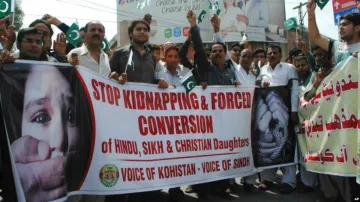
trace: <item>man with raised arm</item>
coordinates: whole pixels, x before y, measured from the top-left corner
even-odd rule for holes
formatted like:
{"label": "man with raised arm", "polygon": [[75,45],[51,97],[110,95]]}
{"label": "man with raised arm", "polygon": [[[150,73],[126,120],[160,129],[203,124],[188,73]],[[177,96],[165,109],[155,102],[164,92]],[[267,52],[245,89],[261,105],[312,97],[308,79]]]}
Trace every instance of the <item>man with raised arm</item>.
{"label": "man with raised arm", "polygon": [[315,14],[316,4],[315,0],[309,0],[307,5],[308,17],[308,23],[309,37],[311,41],[326,51],[331,53],[334,57],[335,61],[335,64],[337,64],[351,55],[355,52],[360,51],[360,13],[349,13],[340,18],[339,25],[339,36],[342,42],[338,41],[333,41],[329,40],[322,36],[321,36],[316,23],[316,16]]}

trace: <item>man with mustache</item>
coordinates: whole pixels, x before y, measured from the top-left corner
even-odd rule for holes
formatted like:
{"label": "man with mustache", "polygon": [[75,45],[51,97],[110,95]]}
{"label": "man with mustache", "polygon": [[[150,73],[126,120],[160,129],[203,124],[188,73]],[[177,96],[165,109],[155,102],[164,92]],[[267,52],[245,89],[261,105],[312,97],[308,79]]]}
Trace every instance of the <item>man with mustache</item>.
{"label": "man with mustache", "polygon": [[102,50],[102,43],[104,39],[105,35],[105,28],[100,22],[96,21],[92,21],[87,23],[84,29],[84,37],[86,44],[79,48],[74,49],[68,53],[68,60],[71,64],[76,65],[81,65],[104,76],[109,76],[110,72],[110,68],[108,55]]}
{"label": "man with mustache", "polygon": [[[236,79],[234,71],[235,67],[232,67],[232,62],[225,59],[227,49],[225,44],[221,43],[215,43],[212,47],[211,53],[210,57],[211,61],[208,61],[202,42],[199,29],[197,25],[197,21],[195,13],[190,9],[187,14],[187,18],[189,22],[191,27],[190,32],[191,34],[196,57],[195,62],[200,81],[200,82],[204,83],[204,82],[208,85],[236,85],[236,86],[240,84]],[[226,198],[230,197],[227,191],[229,184],[229,180],[221,180],[210,184],[213,189],[211,193],[213,193],[222,197]],[[197,186],[199,198],[207,198],[208,193],[207,184],[202,184]]]}
{"label": "man with mustache", "polygon": [[[293,124],[298,124],[298,115],[297,113],[299,100],[298,95],[298,84],[296,70],[294,66],[288,63],[281,62],[282,55],[280,46],[276,45],[269,45],[266,50],[268,64],[262,67],[259,75],[257,79],[257,84],[261,84],[262,87],[286,85],[290,82],[292,82],[291,93],[291,117]],[[285,167],[285,171],[280,188],[280,193],[289,193],[295,190],[296,182],[296,166],[288,166],[290,167]],[[258,188],[262,190],[267,190],[271,186],[275,180],[277,168],[274,169],[269,169],[262,172],[261,175],[263,182]]]}
{"label": "man with mustache", "polygon": [[210,58],[211,61],[208,61],[206,54],[202,45],[202,40],[200,35],[199,28],[197,27],[195,14],[191,10],[187,14],[188,21],[190,22],[191,27],[190,31],[192,36],[193,45],[195,50],[196,58],[195,62],[197,65],[198,71],[202,81],[207,83],[209,85],[229,85],[240,84],[236,79],[233,69],[235,69],[231,60],[226,60],[226,51],[227,49],[225,44],[217,42],[212,47]]}

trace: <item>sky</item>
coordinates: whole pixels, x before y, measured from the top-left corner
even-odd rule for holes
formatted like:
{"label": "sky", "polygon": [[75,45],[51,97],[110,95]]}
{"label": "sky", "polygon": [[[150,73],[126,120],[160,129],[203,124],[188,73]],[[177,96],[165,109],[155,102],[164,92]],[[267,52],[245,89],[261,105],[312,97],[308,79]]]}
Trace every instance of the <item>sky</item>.
{"label": "sky", "polygon": [[[106,29],[106,36],[110,41],[117,32],[117,28],[116,19],[117,21],[116,6],[118,0],[103,0],[99,1],[93,0],[22,0],[22,8],[25,14],[23,27],[28,27],[29,24],[36,19],[42,18],[43,14],[49,14],[56,17],[70,26],[76,19],[81,27],[91,20],[97,20],[103,23]],[[337,27],[334,24],[332,3],[330,0],[323,10],[317,8],[316,13],[318,26],[321,33],[331,38],[338,39]],[[308,0],[285,0],[286,18],[294,17],[298,17],[298,10],[293,10],[293,8],[302,2],[306,2]],[[54,39],[56,34],[61,32],[57,28],[53,28],[55,33],[53,37]],[[306,14],[304,21],[306,28],[307,26],[307,16]],[[307,11],[305,5],[303,8],[303,12]],[[267,1],[271,4],[271,0]]]}

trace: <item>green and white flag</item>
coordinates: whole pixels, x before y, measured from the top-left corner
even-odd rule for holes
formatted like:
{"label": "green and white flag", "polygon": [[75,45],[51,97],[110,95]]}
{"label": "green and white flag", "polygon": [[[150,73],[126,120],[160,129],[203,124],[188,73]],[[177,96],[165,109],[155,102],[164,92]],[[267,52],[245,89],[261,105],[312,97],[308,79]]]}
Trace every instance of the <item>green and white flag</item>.
{"label": "green and white flag", "polygon": [[298,27],[297,20],[295,17],[294,17],[287,19],[284,23],[284,25],[286,30],[290,30],[294,28],[297,28]]}
{"label": "green and white flag", "polygon": [[186,93],[190,93],[192,89],[193,90],[195,88],[197,83],[192,73],[192,71],[189,71],[180,81],[181,83],[184,87],[186,91]]}
{"label": "green and white flag", "polygon": [[134,67],[133,56],[133,52],[131,48],[129,55],[129,56],[125,70],[125,73],[127,73],[127,69],[130,68],[130,70],[134,72]]}
{"label": "green and white flag", "polygon": [[141,10],[147,6],[149,6],[150,5],[149,0],[142,0],[144,1],[140,3],[139,1],[136,5],[139,10]]}
{"label": "green and white flag", "polygon": [[10,13],[15,12],[15,0],[4,0],[0,1],[0,16],[1,18],[9,15]]}
{"label": "green and white flag", "polygon": [[202,10],[199,15],[197,19],[198,19],[198,23],[201,23],[205,17],[205,16],[207,12],[204,10]]}
{"label": "green and white flag", "polygon": [[220,9],[219,2],[216,0],[215,1],[213,4],[210,0],[208,0],[209,2],[209,9],[210,9],[216,13],[216,15],[219,15],[221,11]]}
{"label": "green and white flag", "polygon": [[317,0],[316,2],[318,6],[319,6],[322,11],[323,9],[329,1],[330,0]]}
{"label": "green and white flag", "polygon": [[80,35],[80,31],[79,27],[77,23],[73,23],[68,30],[66,34],[66,40],[71,44],[76,47],[79,45],[82,39]]}
{"label": "green and white flag", "polygon": [[104,37],[104,41],[102,43],[102,47],[103,51],[107,51],[110,47],[110,45],[106,37]]}

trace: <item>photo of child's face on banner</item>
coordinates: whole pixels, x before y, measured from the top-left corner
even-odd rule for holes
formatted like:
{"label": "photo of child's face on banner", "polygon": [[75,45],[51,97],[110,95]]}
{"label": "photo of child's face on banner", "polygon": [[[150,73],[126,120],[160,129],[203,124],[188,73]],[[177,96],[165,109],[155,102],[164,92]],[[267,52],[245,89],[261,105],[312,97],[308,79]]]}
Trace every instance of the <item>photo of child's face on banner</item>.
{"label": "photo of child's face on banner", "polygon": [[46,64],[26,64],[16,63],[12,70],[10,66],[4,70],[7,76],[3,85],[7,85],[2,92],[2,96],[4,112],[4,117],[8,117],[11,121],[6,123],[6,126],[17,171],[26,201],[50,201],[64,197],[68,192],[77,190],[86,174],[91,144],[91,118],[84,90],[77,77],[74,67],[58,67]]}

